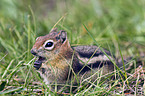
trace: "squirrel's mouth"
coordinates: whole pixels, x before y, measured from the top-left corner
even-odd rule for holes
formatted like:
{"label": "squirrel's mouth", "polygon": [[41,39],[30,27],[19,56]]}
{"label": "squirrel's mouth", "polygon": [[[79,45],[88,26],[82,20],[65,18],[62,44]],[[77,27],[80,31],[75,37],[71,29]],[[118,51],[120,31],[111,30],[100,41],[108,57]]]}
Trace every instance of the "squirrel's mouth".
{"label": "squirrel's mouth", "polygon": [[34,62],[34,66],[36,69],[37,70],[41,67],[42,63],[46,60],[45,57],[43,57],[39,56],[37,60]]}

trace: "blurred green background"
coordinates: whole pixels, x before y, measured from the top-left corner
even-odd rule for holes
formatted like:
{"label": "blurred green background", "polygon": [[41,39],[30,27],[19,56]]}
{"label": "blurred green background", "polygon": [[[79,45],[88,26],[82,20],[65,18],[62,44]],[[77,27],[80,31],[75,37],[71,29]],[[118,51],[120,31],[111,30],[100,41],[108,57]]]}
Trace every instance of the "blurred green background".
{"label": "blurred green background", "polygon": [[0,3],[0,76],[2,76],[1,80],[9,77],[3,72],[6,70],[7,66],[11,64],[12,60],[14,60],[10,69],[7,73],[11,73],[17,64],[19,64],[21,60],[25,66],[33,57],[30,52],[30,50],[34,43],[36,38],[41,35],[45,35],[49,33],[49,32],[56,23],[57,30],[63,30],[67,31],[69,40],[72,45],[94,45],[93,39],[89,36],[83,25],[84,24],[97,42],[104,48],[109,50],[118,57],[120,56],[119,47],[123,56],[143,56],[145,53],[145,0],[1,0]]}

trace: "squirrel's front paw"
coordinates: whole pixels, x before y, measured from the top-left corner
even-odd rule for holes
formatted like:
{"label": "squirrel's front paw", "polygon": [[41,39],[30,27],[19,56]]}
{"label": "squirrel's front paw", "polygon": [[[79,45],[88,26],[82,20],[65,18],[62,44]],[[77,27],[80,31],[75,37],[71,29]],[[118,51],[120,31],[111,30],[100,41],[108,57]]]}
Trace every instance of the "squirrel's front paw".
{"label": "squirrel's front paw", "polygon": [[36,69],[37,70],[41,67],[42,63],[42,62],[38,60],[34,62],[34,66]]}
{"label": "squirrel's front paw", "polygon": [[34,63],[34,67],[36,68],[37,71],[41,66],[44,61],[45,61],[45,57],[43,57],[39,56],[38,61],[37,59]]}

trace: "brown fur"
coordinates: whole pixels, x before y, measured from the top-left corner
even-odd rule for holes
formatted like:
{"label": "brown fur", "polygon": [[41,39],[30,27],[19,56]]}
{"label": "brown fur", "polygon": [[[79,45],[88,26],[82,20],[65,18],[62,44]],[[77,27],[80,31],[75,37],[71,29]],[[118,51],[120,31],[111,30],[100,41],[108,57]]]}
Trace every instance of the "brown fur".
{"label": "brown fur", "polygon": [[[97,75],[96,72],[102,67],[98,67],[102,65],[103,70],[103,74],[113,71],[114,67],[114,66],[111,62],[110,65],[104,63],[102,62],[106,62],[107,58],[105,55],[100,49],[96,51],[95,56],[94,56],[90,59],[93,60],[94,63],[91,65],[87,64],[86,65],[84,64],[88,62],[81,63],[80,59],[85,60],[85,59],[88,60],[89,59],[87,56],[91,55],[89,54],[94,52],[99,47],[95,46],[90,47],[86,46],[84,46],[78,47],[80,46],[75,47],[71,47],[67,38],[66,32],[62,31],[57,32],[57,29],[53,29],[48,35],[38,37],[32,49],[31,48],[31,53],[40,58],[36,61],[36,65],[34,62],[35,67],[38,67],[38,70],[43,78],[46,80],[44,80],[47,84],[49,83],[53,83],[56,79],[57,83],[64,84],[66,83],[69,78],[69,80],[73,79],[75,80],[75,84],[77,83],[76,78],[74,78],[74,74],[76,75],[79,80],[83,80],[94,74],[92,81],[97,79]],[[44,44],[45,44],[47,40],[53,40],[54,46],[55,47],[50,50],[48,50],[46,49]],[[94,62],[95,60],[94,58],[97,58],[99,57],[100,59],[99,55],[102,56],[103,59],[100,61],[97,59],[96,60],[96,62]],[[113,58],[108,51],[106,51],[107,53],[111,58],[111,59]],[[83,54],[87,54],[83,56],[85,57],[81,57],[82,52]],[[42,72],[42,70],[43,69],[46,71]],[[99,64],[100,65],[95,65],[95,64]],[[97,62],[101,62],[99,63],[95,63]],[[91,69],[88,68],[92,67],[91,68]],[[41,64],[42,62],[42,66]],[[39,68],[38,66],[39,64]],[[69,73],[70,71],[70,75]],[[86,67],[83,67],[84,66]]]}

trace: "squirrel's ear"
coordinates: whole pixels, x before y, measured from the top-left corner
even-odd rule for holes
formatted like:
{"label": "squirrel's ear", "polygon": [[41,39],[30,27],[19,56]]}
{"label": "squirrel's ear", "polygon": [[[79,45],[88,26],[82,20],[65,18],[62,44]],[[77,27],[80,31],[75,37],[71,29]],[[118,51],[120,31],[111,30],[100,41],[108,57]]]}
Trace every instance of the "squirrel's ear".
{"label": "squirrel's ear", "polygon": [[57,28],[53,28],[50,32],[57,32]]}
{"label": "squirrel's ear", "polygon": [[60,33],[59,37],[60,37],[61,42],[64,43],[67,39],[67,33],[65,31],[61,30]]}

